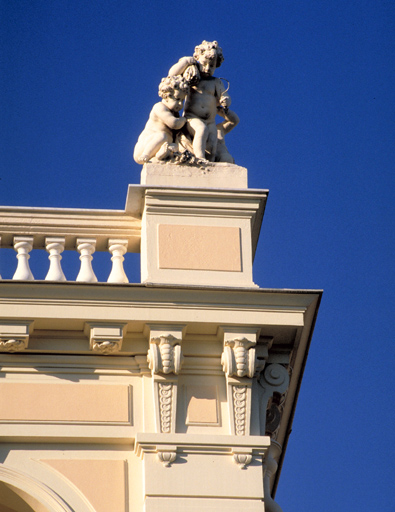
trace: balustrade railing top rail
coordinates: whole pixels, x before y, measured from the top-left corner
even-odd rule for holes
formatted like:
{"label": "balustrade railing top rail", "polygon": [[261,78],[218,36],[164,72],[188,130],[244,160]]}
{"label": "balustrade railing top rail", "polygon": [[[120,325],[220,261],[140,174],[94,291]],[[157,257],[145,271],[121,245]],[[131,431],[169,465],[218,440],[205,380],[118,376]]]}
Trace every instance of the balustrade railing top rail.
{"label": "balustrade railing top rail", "polygon": [[98,281],[92,269],[92,254],[96,251],[107,251],[111,252],[112,270],[106,282],[128,283],[123,267],[124,253],[129,252],[140,252],[141,221],[138,217],[128,212],[116,210],[93,210],[19,207],[0,207],[0,247],[5,248],[14,248],[17,253],[17,267],[12,279],[19,280],[34,280],[29,264],[30,252],[34,249],[45,249],[49,254],[49,269],[44,279],[54,281],[65,281],[66,278],[61,267],[61,253],[65,250],[77,250],[80,255],[81,266],[76,281],[93,282]]}

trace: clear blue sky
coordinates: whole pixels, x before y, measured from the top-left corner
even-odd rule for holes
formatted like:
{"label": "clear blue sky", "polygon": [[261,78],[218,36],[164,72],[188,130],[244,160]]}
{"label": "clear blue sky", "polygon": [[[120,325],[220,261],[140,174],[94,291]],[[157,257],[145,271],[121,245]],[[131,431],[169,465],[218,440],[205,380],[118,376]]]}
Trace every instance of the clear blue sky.
{"label": "clear blue sky", "polygon": [[[140,167],[132,161],[132,149],[157,97],[158,82],[181,56],[190,55],[201,40],[218,40],[226,58],[217,75],[229,79],[233,107],[242,121],[228,137],[228,146],[237,163],[248,168],[250,187],[271,189],[254,266],[254,282],[265,288],[325,289],[276,499],[286,512],[394,512],[393,475],[394,386],[393,260],[393,219],[395,5],[393,0],[307,0],[164,2],[158,1],[4,0],[1,4],[1,90],[0,203],[9,205],[124,209],[128,183],[138,183]],[[14,269],[3,269],[3,278],[11,277]]]}

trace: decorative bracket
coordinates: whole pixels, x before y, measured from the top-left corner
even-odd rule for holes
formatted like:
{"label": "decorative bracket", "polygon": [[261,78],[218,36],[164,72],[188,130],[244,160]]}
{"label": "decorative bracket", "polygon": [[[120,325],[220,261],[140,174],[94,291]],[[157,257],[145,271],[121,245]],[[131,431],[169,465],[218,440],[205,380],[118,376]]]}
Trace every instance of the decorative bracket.
{"label": "decorative bracket", "polygon": [[33,325],[34,321],[18,322],[4,322],[3,320],[0,324],[0,352],[17,352],[25,350],[27,348],[30,334],[33,332]]}
{"label": "decorative bracket", "polygon": [[[147,355],[147,359],[153,380],[153,388],[156,417],[156,431],[162,433],[169,434],[175,432],[177,398],[178,376],[182,365],[183,359],[181,345],[182,340],[185,329],[185,325],[169,325],[147,324],[146,328],[149,332],[150,347]],[[168,459],[168,465],[172,462],[172,457],[163,456],[164,458],[163,462]]]}
{"label": "decorative bracket", "polygon": [[116,324],[104,323],[96,323],[86,322],[84,330],[85,334],[88,336],[90,345],[90,350],[99,354],[106,355],[118,353],[121,350],[123,339],[126,333],[126,328],[127,324],[123,323]]}
{"label": "decorative bracket", "polygon": [[283,365],[277,363],[267,364],[264,370],[260,375],[258,379],[258,383],[261,389],[260,400],[260,430],[262,434],[266,434],[268,420],[270,420],[270,432],[275,432],[281,419],[281,414],[285,399],[280,399],[281,410],[275,406],[270,408],[268,413],[268,406],[269,402],[272,398],[274,393],[282,395],[287,391],[290,379],[288,371]]}
{"label": "decorative bracket", "polygon": [[[259,331],[257,328],[241,328],[224,326],[220,328],[223,334],[223,351],[221,359],[223,370],[226,376],[228,403],[231,433],[238,436],[249,435],[250,431],[251,403],[251,390],[252,382],[256,369],[256,347]],[[242,457],[236,457],[235,461],[245,466],[248,462],[248,458]],[[239,462],[245,459],[245,462]]]}
{"label": "decorative bracket", "polygon": [[167,333],[155,337],[151,337],[150,342],[150,347],[147,356],[149,367],[153,374],[162,373],[166,375],[172,373],[177,375],[180,371],[183,360],[181,349],[181,339],[176,337],[172,333]]}

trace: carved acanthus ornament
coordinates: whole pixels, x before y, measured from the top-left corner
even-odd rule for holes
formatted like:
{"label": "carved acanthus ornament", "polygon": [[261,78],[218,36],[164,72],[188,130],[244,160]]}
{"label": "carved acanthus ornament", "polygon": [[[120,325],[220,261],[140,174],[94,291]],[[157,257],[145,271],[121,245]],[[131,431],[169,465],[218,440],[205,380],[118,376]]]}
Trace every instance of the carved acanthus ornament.
{"label": "carved acanthus ornament", "polygon": [[0,352],[19,352],[25,350],[28,346],[29,336],[33,331],[33,321],[28,321],[24,322],[0,322]]}

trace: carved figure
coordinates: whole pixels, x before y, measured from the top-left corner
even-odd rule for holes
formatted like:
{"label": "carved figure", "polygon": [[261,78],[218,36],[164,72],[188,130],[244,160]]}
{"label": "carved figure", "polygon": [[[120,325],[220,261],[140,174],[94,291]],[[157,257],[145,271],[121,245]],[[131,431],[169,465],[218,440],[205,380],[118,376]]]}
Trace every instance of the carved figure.
{"label": "carved figure", "polygon": [[216,41],[211,42],[203,41],[201,45],[196,46],[193,57],[182,57],[169,71],[169,76],[182,75],[188,82],[190,86],[185,102],[184,115],[187,121],[186,126],[189,134],[192,138],[193,153],[197,158],[215,161],[216,157],[218,136],[215,120],[217,113],[227,110],[231,102],[230,98],[221,79],[213,76],[215,69],[221,65],[224,59],[222,50]]}
{"label": "carved figure", "polygon": [[159,161],[170,155],[173,144],[173,130],[180,130],[186,122],[186,118],[178,116],[181,109],[188,89],[188,85],[185,79],[180,76],[169,76],[161,80],[158,93],[162,100],[154,105],[149,116],[147,123],[136,144],[134,151],[134,159],[137,163],[143,164],[155,156]]}
{"label": "carved figure", "polygon": [[229,109],[218,109],[218,114],[224,118],[223,122],[217,124],[217,148],[215,158],[215,162],[223,162],[234,163],[234,159],[229,152],[225,144],[225,135],[229,133],[239,122],[239,118],[236,113]]}

